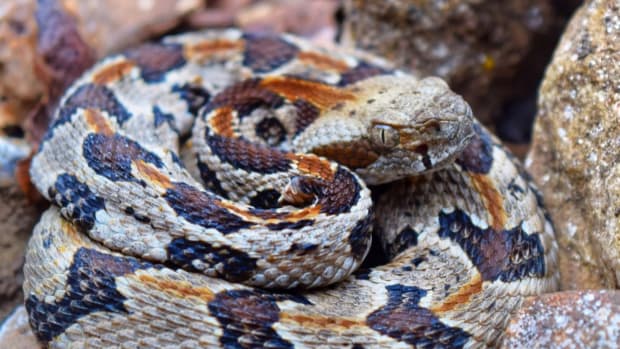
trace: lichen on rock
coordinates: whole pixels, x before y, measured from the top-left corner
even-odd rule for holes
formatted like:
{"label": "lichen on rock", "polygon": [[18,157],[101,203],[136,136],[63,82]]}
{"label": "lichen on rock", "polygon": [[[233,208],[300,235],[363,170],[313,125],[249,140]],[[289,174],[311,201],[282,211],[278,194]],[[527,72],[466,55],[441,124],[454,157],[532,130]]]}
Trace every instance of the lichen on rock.
{"label": "lichen on rock", "polygon": [[563,289],[606,288],[616,288],[620,286],[620,179],[620,75],[620,0],[594,0],[586,3],[577,11],[568,26],[556,50],[541,87],[538,105],[539,109],[534,130],[533,147],[526,164],[543,191],[547,206],[556,224],[557,237],[561,248],[560,259]]}

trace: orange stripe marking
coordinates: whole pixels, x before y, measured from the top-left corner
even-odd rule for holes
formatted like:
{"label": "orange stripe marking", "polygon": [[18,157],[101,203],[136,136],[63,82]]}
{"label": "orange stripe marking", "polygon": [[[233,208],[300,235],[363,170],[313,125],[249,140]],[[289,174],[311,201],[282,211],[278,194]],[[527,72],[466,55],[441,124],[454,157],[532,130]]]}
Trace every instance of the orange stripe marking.
{"label": "orange stripe marking", "polygon": [[111,136],[115,133],[107,118],[104,117],[99,111],[91,109],[86,109],[84,112],[84,117],[86,121],[93,131],[107,136]]}
{"label": "orange stripe marking", "polygon": [[438,314],[450,311],[458,307],[459,305],[468,303],[472,297],[481,292],[483,283],[480,273],[476,273],[469,282],[460,287],[458,291],[454,293],[449,296],[440,304],[430,309],[433,313]]}
{"label": "orange stripe marking", "polygon": [[314,218],[320,213],[321,207],[320,205],[315,205],[301,209],[288,213],[282,213],[265,211],[259,215],[240,208],[237,206],[231,203],[223,201],[218,201],[215,203],[229,210],[247,221],[259,224],[274,224],[284,222],[296,222],[301,220]]}
{"label": "orange stripe marking", "polygon": [[104,67],[93,75],[92,79],[93,83],[97,84],[104,85],[108,83],[114,82],[129,74],[132,68],[135,66],[133,62],[129,61],[121,61],[119,62],[113,63]]}
{"label": "orange stripe marking", "polygon": [[497,231],[504,229],[507,219],[507,218],[503,203],[502,195],[498,190],[489,177],[483,174],[470,174],[474,188],[481,194],[485,206],[491,217],[491,227]]}
{"label": "orange stripe marking", "polygon": [[242,51],[245,43],[241,40],[230,41],[232,40],[215,39],[217,40],[209,40],[190,45],[185,46],[184,55],[188,60],[203,60],[221,53],[227,53],[230,51]]}
{"label": "orange stripe marking", "polygon": [[180,298],[195,297],[205,301],[211,301],[215,298],[215,294],[210,288],[195,286],[186,281],[174,280],[175,281],[158,279],[155,277],[144,273],[140,273],[136,275],[139,281],[153,289],[160,290],[167,293],[171,293]]}
{"label": "orange stripe marking", "polygon": [[222,136],[229,137],[234,137],[234,132],[232,127],[233,117],[233,111],[231,107],[225,106],[212,111],[212,115],[208,119],[211,128],[218,134]]}
{"label": "orange stripe marking", "polygon": [[265,78],[260,82],[260,86],[268,89],[292,101],[299,99],[305,100],[323,110],[328,109],[339,103],[355,99],[355,95],[344,89],[317,82],[281,76],[271,76]]}
{"label": "orange stripe marking", "polygon": [[300,52],[298,55],[298,59],[302,62],[309,65],[316,67],[323,70],[334,70],[339,72],[343,72],[349,70],[349,66],[343,61],[332,58],[326,55],[321,54],[314,52]]}
{"label": "orange stripe marking", "polygon": [[316,315],[292,314],[283,311],[280,315],[280,322],[293,322],[301,325],[307,327],[327,328],[333,331],[349,329],[353,327],[366,326],[365,322],[358,320],[343,318],[323,316],[324,315]]}
{"label": "orange stripe marking", "polygon": [[152,165],[141,160],[137,160],[139,161],[134,161],[134,165],[135,165],[139,173],[146,179],[152,183],[160,187],[167,189],[173,187],[173,186],[169,178],[163,174],[156,168]]}
{"label": "orange stripe marking", "polygon": [[334,175],[329,161],[327,160],[311,154],[301,154],[287,153],[286,155],[288,159],[294,162],[299,170],[310,175],[317,176],[325,180],[332,180]]}

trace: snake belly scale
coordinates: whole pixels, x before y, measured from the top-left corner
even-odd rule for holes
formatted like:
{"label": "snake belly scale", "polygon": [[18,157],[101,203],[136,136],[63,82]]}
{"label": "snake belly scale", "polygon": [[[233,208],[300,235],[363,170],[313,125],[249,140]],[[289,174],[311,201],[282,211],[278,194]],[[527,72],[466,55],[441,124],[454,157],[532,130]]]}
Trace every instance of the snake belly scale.
{"label": "snake belly scale", "polygon": [[[61,101],[53,121],[32,162],[30,175],[38,190],[53,203],[37,225],[27,250],[24,288],[29,321],[39,341],[50,347],[204,348],[333,348],[482,347],[498,345],[509,317],[525,297],[557,288],[556,244],[538,192],[518,162],[473,117],[468,105],[437,78],[418,79],[366,54],[321,49],[293,36],[248,34],[234,29],[174,35],[102,60],[71,86]],[[386,265],[359,269],[374,238],[391,259]]]}

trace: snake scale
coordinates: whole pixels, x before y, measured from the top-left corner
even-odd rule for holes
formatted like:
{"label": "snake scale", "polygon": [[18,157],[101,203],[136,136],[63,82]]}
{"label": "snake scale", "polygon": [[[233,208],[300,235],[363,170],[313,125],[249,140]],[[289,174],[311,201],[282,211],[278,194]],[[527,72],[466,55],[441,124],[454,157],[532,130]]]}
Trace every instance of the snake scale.
{"label": "snake scale", "polygon": [[[518,162],[473,117],[470,107],[439,78],[418,79],[370,55],[318,48],[294,36],[251,34],[232,29],[180,34],[103,59],[71,86],[61,101],[54,120],[31,163],[30,175],[38,190],[53,203],[36,227],[27,250],[24,289],[29,321],[39,341],[50,347],[204,348],[449,348],[498,346],[509,317],[525,297],[557,288],[556,249],[552,228],[538,192]],[[361,267],[373,239],[390,259],[382,265]]]}

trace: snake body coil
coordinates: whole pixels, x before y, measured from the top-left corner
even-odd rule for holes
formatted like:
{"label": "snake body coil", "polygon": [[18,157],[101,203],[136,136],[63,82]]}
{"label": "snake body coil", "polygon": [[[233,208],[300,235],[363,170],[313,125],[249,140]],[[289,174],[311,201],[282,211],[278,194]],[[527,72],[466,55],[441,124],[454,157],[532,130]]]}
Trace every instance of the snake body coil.
{"label": "snake body coil", "polygon": [[[42,216],[28,247],[24,289],[31,326],[40,341],[52,347],[121,347],[330,348],[478,347],[498,345],[511,312],[519,306],[524,296],[555,290],[557,282],[555,241],[538,192],[518,163],[473,117],[466,103],[437,78],[417,79],[360,53],[327,52],[292,36],[262,36],[227,30],[184,34],[104,59],[77,81],[63,97],[53,123],[32,162],[31,176],[38,189],[55,205]],[[386,265],[358,270],[370,247],[371,232],[391,259]],[[368,186],[372,184],[377,198],[373,204]]]}

